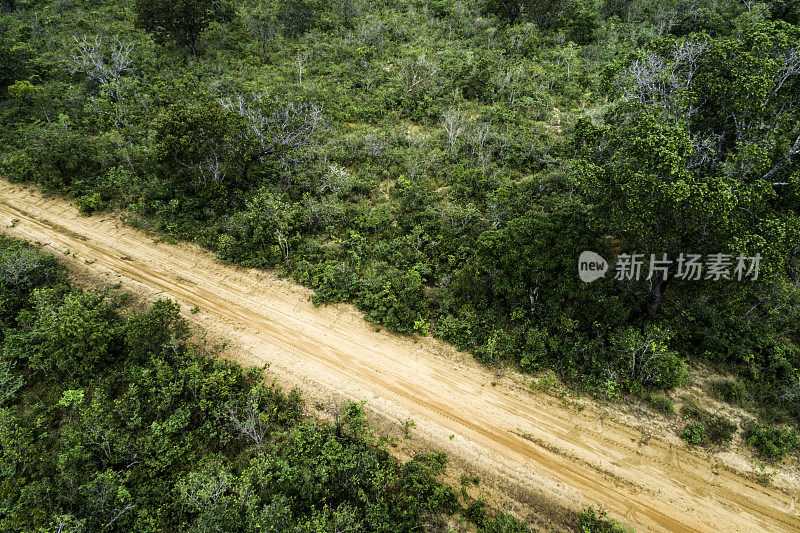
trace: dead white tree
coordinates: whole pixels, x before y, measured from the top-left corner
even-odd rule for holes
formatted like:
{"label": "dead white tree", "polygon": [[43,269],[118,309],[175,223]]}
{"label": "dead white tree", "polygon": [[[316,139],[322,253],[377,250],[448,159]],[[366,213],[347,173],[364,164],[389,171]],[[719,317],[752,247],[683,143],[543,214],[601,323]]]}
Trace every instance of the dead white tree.
{"label": "dead white tree", "polygon": [[331,193],[338,197],[342,197],[346,196],[351,192],[355,185],[356,181],[355,177],[345,168],[334,164],[331,164],[321,178],[318,190],[321,194]]}
{"label": "dead white tree", "polygon": [[225,179],[224,170],[223,147],[216,142],[212,142],[211,152],[205,159],[197,165],[201,182],[221,182]]}
{"label": "dead white tree", "polygon": [[276,238],[285,264],[289,269],[290,249],[288,240],[282,231],[279,228],[276,232]]}
{"label": "dead white tree", "polygon": [[452,227],[465,228],[474,224],[481,219],[481,212],[471,203],[464,205],[447,200],[439,208],[440,215],[443,223]]}
{"label": "dead white tree", "polygon": [[696,110],[686,107],[686,100],[681,97],[683,92],[690,86],[697,68],[699,60],[706,48],[705,42],[688,40],[676,44],[669,59],[652,52],[647,52],[637,59],[617,77],[616,82],[624,100],[638,104],[641,111],[647,113],[664,113],[669,120],[674,122],[687,119]]}
{"label": "dead white tree", "polygon": [[460,109],[452,107],[442,113],[441,125],[447,135],[449,152],[453,153],[459,138],[465,129],[466,123],[466,118]]}
{"label": "dead white tree", "polygon": [[425,54],[421,54],[405,61],[401,69],[401,77],[406,89],[406,94],[409,94],[422,87],[435,77],[438,72],[438,68],[428,58]]}
{"label": "dead white tree", "polygon": [[243,402],[226,404],[225,408],[228,418],[236,429],[242,434],[251,440],[265,457],[269,457],[269,452],[267,446],[270,424],[266,421],[260,408],[260,403],[257,394],[251,392]]}
{"label": "dead white tree", "polygon": [[[664,56],[648,51],[617,76],[616,83],[624,100],[634,103],[642,113],[657,114],[674,123],[685,121],[696,112],[684,95],[692,82],[707,44],[698,40],[685,40],[676,44],[670,55]],[[745,111],[731,113],[730,117],[734,124],[737,145],[742,146],[751,146],[766,152],[775,148],[777,129],[784,121],[780,119],[766,122],[762,116]],[[763,109],[776,108],[770,111],[779,117],[788,116],[796,112],[791,103],[772,105],[774,97],[782,90],[793,77],[800,75],[800,54],[797,47],[790,47],[774,56],[777,66],[772,76],[773,86],[760,104]],[[692,136],[694,152],[687,160],[688,168],[717,168],[721,163],[721,150],[722,134],[717,131]],[[797,136],[789,148],[760,178],[777,186],[787,185],[786,181],[773,181],[776,175],[794,158],[800,153],[800,136]],[[741,156],[728,159],[725,164],[727,174],[740,180],[754,172],[758,166],[757,161],[750,157],[746,157],[746,150],[738,150]]]}
{"label": "dead white tree", "polygon": [[232,475],[218,464],[214,463],[206,465],[205,471],[200,472],[191,472],[187,480],[180,484],[179,489],[185,505],[199,512],[227,507],[226,495],[232,484]]}
{"label": "dead white tree", "polygon": [[[795,140],[792,146],[786,154],[780,158],[772,168],[760,178],[763,180],[768,181],[772,179],[773,175],[783,168],[789,160],[799,153],[800,155],[800,135]],[[773,182],[772,185],[788,185],[788,182]]]}
{"label": "dead white tree", "polygon": [[800,395],[800,377],[795,376],[788,386],[785,387],[779,398],[782,401],[788,402],[796,400]]}
{"label": "dead white tree", "polygon": [[71,515],[67,514],[63,514],[54,516],[50,528],[53,533],[83,533],[85,530],[85,520],[78,519]]}
{"label": "dead white tree", "polygon": [[409,148],[411,148],[406,155],[404,163],[407,175],[412,182],[417,178],[426,174],[434,163],[436,158],[435,153],[430,147],[426,139],[420,139],[412,136],[408,136]]}
{"label": "dead white tree", "polygon": [[[788,80],[794,76],[800,75],[800,55],[797,47],[792,47],[785,51],[781,58],[781,67],[773,74],[774,89],[767,95],[762,106],[767,107],[771,100],[784,86]],[[794,157],[800,153],[800,135],[795,138],[795,140],[789,149],[760,179],[767,181],[772,180],[774,175],[778,172]],[[793,107],[785,104],[778,111],[778,115],[787,114],[793,114],[795,111]],[[788,185],[784,182],[773,182],[773,185]]]}
{"label": "dead white tree", "polygon": [[107,85],[113,82],[122,80],[126,72],[131,70],[133,62],[130,56],[134,48],[134,43],[122,43],[117,35],[113,38],[110,47],[104,47],[102,38],[97,35],[91,43],[85,35],[81,41],[75,38],[78,48],[76,53],[72,55],[72,65],[75,72],[82,72],[102,85]]}
{"label": "dead white tree", "polygon": [[571,79],[571,71],[574,63],[578,57],[578,52],[580,51],[580,47],[571,41],[558,47],[557,52],[557,56],[559,59],[559,63],[564,65],[566,68],[567,79]]}
{"label": "dead white tree", "polygon": [[328,130],[321,108],[314,104],[306,104],[291,102],[280,104],[270,102],[264,93],[254,93],[247,96],[241,95],[219,99],[219,103],[229,112],[238,114],[245,119],[246,128],[245,137],[253,146],[253,151],[244,163],[242,173],[242,180],[246,181],[249,168],[256,162],[270,156],[276,157],[285,165],[302,157],[303,152],[315,145],[319,137]]}
{"label": "dead white tree", "polygon": [[692,169],[702,168],[713,169],[717,168],[720,162],[720,156],[722,149],[722,144],[724,137],[722,134],[714,133],[709,133],[704,135],[696,135],[692,136],[692,142],[693,150],[691,155],[687,159],[687,168]]}
{"label": "dead white tree", "polygon": [[130,85],[131,79],[129,75],[132,70],[133,62],[131,55],[134,49],[134,43],[123,43],[117,35],[111,39],[110,44],[104,44],[102,37],[96,36],[92,42],[85,35],[82,40],[75,39],[77,46],[76,52],[71,56],[71,68],[73,72],[79,72],[98,83],[101,89],[106,92],[112,104],[115,122],[118,126],[126,112],[125,103],[126,91]]}
{"label": "dead white tree", "polygon": [[781,66],[773,76],[774,88],[766,97],[763,104],[765,108],[772,98],[784,85],[791,77],[800,74],[800,55],[797,47],[793,47],[784,52],[781,58]]}
{"label": "dead white tree", "polygon": [[385,152],[388,147],[388,144],[386,140],[374,134],[370,134],[365,137],[364,142],[364,149],[369,157],[375,159],[381,156]]}
{"label": "dead white tree", "polygon": [[487,145],[490,131],[488,124],[475,124],[467,131],[467,140],[472,150],[472,155],[478,158],[484,175],[490,158],[490,152]]}
{"label": "dead white tree", "polygon": [[[800,55],[797,47],[791,47],[784,50],[775,60],[778,66],[772,74],[773,87],[761,104],[763,109],[771,113],[775,120],[765,121],[763,117],[745,112],[731,114],[736,130],[736,140],[739,145],[750,145],[766,151],[772,150],[776,145],[778,132],[781,125],[785,123],[788,117],[794,117],[796,113],[796,99],[786,98],[779,104],[772,102],[775,96],[791,78],[800,75]],[[785,181],[773,181],[776,175],[796,156],[800,153],[800,135],[797,135],[786,153],[775,162],[772,167],[760,176],[761,180],[770,182],[775,186],[784,186],[789,184]],[[739,181],[752,172],[757,166],[752,158],[738,157],[729,166],[729,175],[737,175]]]}
{"label": "dead white tree", "polygon": [[308,53],[298,53],[295,57],[295,63],[298,69],[298,85],[302,88],[303,67],[308,58]]}
{"label": "dead white tree", "polygon": [[21,292],[23,288],[23,284],[30,274],[42,265],[39,255],[32,249],[24,248],[18,250],[8,251],[0,254],[0,280],[12,286],[16,292]]}

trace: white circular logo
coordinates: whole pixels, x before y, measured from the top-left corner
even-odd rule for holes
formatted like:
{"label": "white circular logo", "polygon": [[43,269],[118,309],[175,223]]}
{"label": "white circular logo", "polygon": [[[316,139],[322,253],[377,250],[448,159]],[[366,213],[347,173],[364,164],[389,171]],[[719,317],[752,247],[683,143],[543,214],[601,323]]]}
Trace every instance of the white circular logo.
{"label": "white circular logo", "polygon": [[608,269],[608,263],[603,257],[591,251],[585,251],[580,254],[578,261],[578,273],[581,280],[588,283],[603,277]]}

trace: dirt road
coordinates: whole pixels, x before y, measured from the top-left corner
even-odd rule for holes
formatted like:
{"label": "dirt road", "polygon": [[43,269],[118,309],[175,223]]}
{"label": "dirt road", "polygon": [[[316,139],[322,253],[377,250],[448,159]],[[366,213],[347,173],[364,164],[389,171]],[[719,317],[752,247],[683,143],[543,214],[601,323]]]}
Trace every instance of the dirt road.
{"label": "dirt road", "polygon": [[[696,453],[608,418],[600,409],[590,405],[580,410],[546,394],[535,393],[514,375],[499,378],[472,359],[433,339],[415,339],[380,331],[364,321],[360,313],[347,304],[315,308],[308,299],[309,291],[268,274],[221,265],[212,255],[192,245],[163,243],[108,216],[81,217],[70,204],[0,180],[0,226],[6,234],[40,243],[69,262],[72,269],[111,283],[122,282],[123,288],[151,299],[159,295],[172,297],[188,308],[198,306],[201,312],[186,316],[219,337],[233,340],[232,356],[244,364],[270,362],[270,370],[287,384],[300,386],[312,397],[366,399],[371,410],[394,424],[413,418],[415,439],[447,452],[455,461],[470,465],[521,503],[542,510],[554,505],[576,510],[591,504],[608,508],[613,516],[639,530],[668,531],[800,531],[800,518],[795,506],[796,495],[754,483]],[[559,517],[542,511],[538,517],[556,527],[564,526]]]}

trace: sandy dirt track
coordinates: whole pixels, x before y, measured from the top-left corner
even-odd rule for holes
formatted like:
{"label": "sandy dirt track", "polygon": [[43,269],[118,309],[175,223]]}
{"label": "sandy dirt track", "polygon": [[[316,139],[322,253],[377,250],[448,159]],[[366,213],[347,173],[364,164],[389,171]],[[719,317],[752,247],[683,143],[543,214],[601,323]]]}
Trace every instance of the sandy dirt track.
{"label": "sandy dirt track", "polygon": [[376,330],[349,304],[315,308],[308,299],[310,291],[267,273],[221,265],[212,255],[192,245],[155,242],[153,237],[106,215],[83,217],[67,202],[0,180],[0,227],[5,234],[35,242],[93,276],[150,298],[170,296],[188,308],[199,306],[201,313],[185,315],[215,336],[232,340],[232,357],[244,364],[270,363],[270,370],[284,383],[304,389],[310,396],[367,400],[369,409],[394,424],[411,418],[416,422],[415,439],[447,452],[450,457],[492,477],[516,500],[530,509],[539,509],[541,523],[559,529],[567,524],[546,509],[563,508],[578,510],[589,504],[604,507],[623,523],[644,531],[800,531],[800,517],[795,506],[797,494],[762,486],[712,462],[706,457],[610,419],[592,405],[579,410],[545,394],[535,393],[514,377],[497,378],[493,372],[437,340],[411,338]]}

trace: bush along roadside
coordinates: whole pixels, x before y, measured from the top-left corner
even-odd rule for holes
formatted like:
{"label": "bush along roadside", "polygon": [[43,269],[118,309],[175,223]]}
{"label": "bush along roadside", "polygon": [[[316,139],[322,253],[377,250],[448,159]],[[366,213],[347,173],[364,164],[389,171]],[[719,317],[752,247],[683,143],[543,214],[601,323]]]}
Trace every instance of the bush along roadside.
{"label": "bush along roadside", "polygon": [[[404,531],[442,526],[452,516],[466,516],[453,488],[437,481],[445,466],[444,454],[421,455],[401,464],[392,459],[381,436],[365,423],[360,404],[343,405],[335,423],[323,423],[303,413],[300,395],[264,381],[264,368],[245,369],[214,357],[207,347],[193,344],[176,304],[162,299],[143,311],[120,312],[121,299],[108,292],[83,292],[72,287],[57,260],[17,241],[2,239],[0,243],[0,456],[0,529],[7,531],[59,530],[64,531],[331,531],[346,526],[369,531]],[[486,531],[523,531],[524,524],[503,514],[481,520]]]}
{"label": "bush along roadside", "polygon": [[[728,370],[745,389],[722,391],[732,399],[777,412],[793,425],[800,421],[800,317],[797,244],[799,237],[796,110],[800,105],[795,53],[800,44],[797,10],[775,1],[756,8],[736,0],[629,10],[621,2],[539,2],[534,9],[506,9],[521,2],[398,1],[367,6],[362,0],[280,2],[203,0],[174,6],[139,0],[122,10],[117,0],[94,0],[90,3],[39,0],[0,3],[0,174],[72,197],[83,213],[120,208],[145,227],[207,246],[225,261],[249,267],[278,269],[315,289],[314,302],[351,301],[372,321],[404,333],[439,336],[490,365],[510,363],[527,372],[554,369],[564,381],[610,397],[666,391],[684,382],[688,365],[697,360]],[[678,279],[677,259],[690,254],[718,258],[719,278]],[[590,250],[608,260],[607,276],[586,284],[578,278],[577,257]],[[735,279],[739,255],[762,258],[758,278]],[[646,260],[637,279],[611,275],[638,253]],[[647,279],[649,258],[672,258],[664,277]]]}

